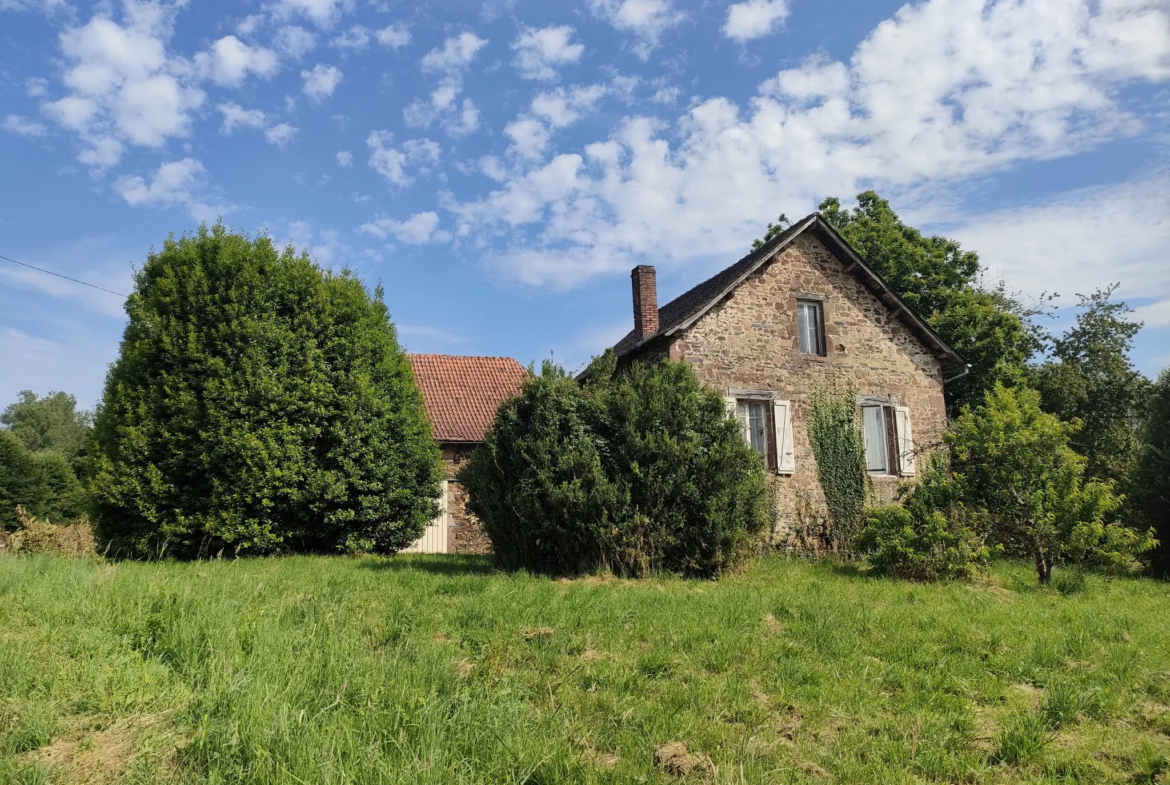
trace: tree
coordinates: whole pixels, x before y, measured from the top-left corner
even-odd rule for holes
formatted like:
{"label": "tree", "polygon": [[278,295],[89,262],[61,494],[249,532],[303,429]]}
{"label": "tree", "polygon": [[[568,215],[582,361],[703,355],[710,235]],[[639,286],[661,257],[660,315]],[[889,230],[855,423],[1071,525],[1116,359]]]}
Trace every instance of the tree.
{"label": "tree", "polygon": [[137,273],[120,354],[109,373],[96,420],[92,482],[98,535],[118,553],[196,556],[225,548],[240,553],[265,553],[279,550],[395,552],[415,540],[435,513],[440,480],[438,455],[419,393],[378,288],[372,296],[352,273],[325,271],[290,246],[278,254],[270,240],[231,233],[219,224],[165,243]]}
{"label": "tree", "polygon": [[18,402],[9,405],[0,415],[0,423],[7,426],[24,444],[29,451],[54,450],[72,464],[78,464],[82,458],[92,430],[92,414],[87,411],[78,411],[76,397],[63,392],[53,392],[38,398],[32,390],[20,391]]}
{"label": "tree", "polygon": [[702,386],[687,363],[664,361],[647,368],[638,363],[618,372],[611,351],[592,364],[584,387],[548,361],[539,376],[527,380],[520,396],[501,405],[494,424],[459,476],[468,487],[470,508],[484,524],[498,562],[505,567],[568,575],[607,567],[620,574],[641,575],[661,571],[712,577],[734,566],[748,551],[771,517],[762,462],[744,441],[718,393]]}
{"label": "tree", "polygon": [[1149,390],[1149,381],[1135,369],[1129,358],[1132,341],[1143,325],[1125,318],[1131,311],[1124,302],[1110,302],[1117,283],[1088,295],[1078,295],[1080,311],[1073,326],[1061,337],[1052,339],[1052,358],[1033,369],[1032,384],[1040,392],[1042,408],[1068,422],[1079,421],[1082,427],[1069,437],[1072,448],[1086,458],[1086,477],[1113,482],[1126,492],[1130,492],[1129,481],[1135,469],[1140,447],[1139,423]]}
{"label": "tree", "polygon": [[76,518],[85,511],[85,500],[82,487],[65,457],[53,450],[29,451],[21,440],[10,430],[0,428],[0,530],[17,526],[16,506],[20,505],[31,515],[59,522]]}
{"label": "tree", "polygon": [[1170,367],[1161,372],[1152,387],[1141,436],[1141,442],[1132,481],[1138,524],[1152,528],[1160,544],[1152,553],[1155,569],[1164,574],[1170,573]]}
{"label": "tree", "polygon": [[969,375],[946,384],[947,413],[955,417],[964,405],[979,405],[985,393],[999,383],[1013,387],[1026,381],[1026,363],[1040,345],[1039,336],[1031,324],[1032,311],[1013,299],[1002,286],[987,289],[980,285],[982,269],[976,252],[964,250],[957,241],[942,237],[927,237],[903,222],[886,201],[871,190],[858,195],[858,206],[855,210],[842,209],[838,198],[828,197],[818,206],[826,221],[836,229],[880,276],[927,321],[946,341],[963,355],[971,366]]}
{"label": "tree", "polygon": [[766,228],[764,236],[753,241],[752,246],[752,250],[756,250],[764,245],[774,237],[787,229],[792,223],[785,214],[781,213],[775,223],[769,222]]}
{"label": "tree", "polygon": [[967,506],[984,512],[991,527],[991,538],[1011,552],[1023,554],[1034,561],[1040,584],[1048,584],[1053,566],[1065,562],[1123,565],[1154,545],[1151,537],[1110,521],[1120,502],[1109,483],[1083,480],[1086,461],[1069,447],[1069,439],[1078,427],[1041,410],[1039,393],[1028,388],[1012,389],[999,384],[985,395],[985,403],[976,409],[965,408],[946,437],[953,456],[955,481]]}

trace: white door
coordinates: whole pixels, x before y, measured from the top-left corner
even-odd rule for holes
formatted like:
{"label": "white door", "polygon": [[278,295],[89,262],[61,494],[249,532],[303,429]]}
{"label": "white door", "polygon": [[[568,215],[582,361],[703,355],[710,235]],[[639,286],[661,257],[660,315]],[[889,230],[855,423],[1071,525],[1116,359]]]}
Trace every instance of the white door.
{"label": "white door", "polygon": [[441,492],[439,500],[439,512],[436,518],[429,523],[424,532],[423,536],[402,551],[406,553],[447,553],[448,527],[447,496],[448,480],[443,480],[441,484]]}

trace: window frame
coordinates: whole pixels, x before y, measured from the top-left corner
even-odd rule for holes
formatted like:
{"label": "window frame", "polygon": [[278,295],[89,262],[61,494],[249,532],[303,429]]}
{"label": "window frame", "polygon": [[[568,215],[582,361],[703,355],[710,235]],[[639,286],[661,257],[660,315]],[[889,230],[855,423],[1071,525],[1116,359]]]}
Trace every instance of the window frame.
{"label": "window frame", "polygon": [[[825,333],[825,300],[799,296],[796,300],[797,347],[800,354],[807,357],[827,357],[827,347]],[[801,328],[802,319],[801,317],[802,309],[805,314],[803,321],[805,325],[810,325],[808,316],[810,312],[814,315],[811,324],[814,333],[811,337],[811,341],[806,341],[806,331]],[[805,343],[813,343],[812,351],[805,351]]]}
{"label": "window frame", "polygon": [[[861,411],[863,440],[866,454],[866,468],[868,476],[883,477],[910,477],[916,474],[912,458],[908,461],[903,459],[902,446],[904,441],[909,442],[912,437],[900,433],[898,426],[899,410],[903,410],[909,432],[909,412],[907,408],[898,406],[896,400],[870,399],[859,400],[859,407]],[[869,468],[869,439],[865,424],[865,409],[877,409],[880,418],[879,427],[883,445],[884,468],[874,469]]]}
{"label": "window frame", "polygon": [[[779,464],[779,457],[776,453],[775,437],[776,427],[773,403],[776,395],[771,391],[730,389],[727,396],[727,400],[734,400],[736,411],[735,416],[741,427],[741,433],[748,445],[752,447],[749,433],[750,423],[744,421],[739,415],[739,407],[741,403],[760,405],[763,409],[765,426],[765,452],[763,456],[765,468],[770,471],[776,471]],[[753,446],[753,451],[760,453]]]}

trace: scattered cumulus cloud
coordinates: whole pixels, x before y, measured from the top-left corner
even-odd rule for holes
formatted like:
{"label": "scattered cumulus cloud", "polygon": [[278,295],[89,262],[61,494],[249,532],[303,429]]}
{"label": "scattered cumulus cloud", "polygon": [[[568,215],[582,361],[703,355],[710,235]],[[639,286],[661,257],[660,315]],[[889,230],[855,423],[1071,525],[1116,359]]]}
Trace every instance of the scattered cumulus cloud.
{"label": "scattered cumulus cloud", "polygon": [[359,51],[367,47],[370,41],[371,35],[369,29],[361,25],[354,25],[348,30],[333,38],[330,43],[334,46],[339,48]]}
{"label": "scattered cumulus cloud", "polygon": [[338,164],[343,167],[351,167],[353,163],[353,154],[349,151],[339,151],[335,156]]}
{"label": "scattered cumulus cloud", "polygon": [[267,122],[267,117],[263,111],[256,109],[251,110],[245,109],[238,104],[231,102],[220,103],[218,108],[223,116],[222,133],[231,134],[237,127],[258,128],[264,127]]}
{"label": "scattered cumulus cloud", "polygon": [[421,168],[438,160],[440,156],[440,149],[437,143],[428,139],[407,140],[400,149],[393,146],[393,134],[385,130],[375,130],[370,133],[366,142],[371,151],[369,166],[393,184],[399,186],[406,186],[414,179],[407,171],[408,168]]}
{"label": "scattered cumulus cloud", "polygon": [[12,133],[27,136],[36,137],[45,135],[48,129],[44,124],[24,116],[10,114],[5,117],[3,124],[4,129]]}
{"label": "scattered cumulus cloud", "polygon": [[297,133],[298,129],[286,123],[282,123],[269,128],[265,133],[265,137],[269,143],[283,150],[292,140]]}
{"label": "scattered cumulus cloud", "polygon": [[314,33],[302,27],[294,25],[287,25],[280,28],[274,36],[273,45],[284,54],[295,60],[299,59],[316,47],[317,39]]}
{"label": "scattered cumulus cloud", "polygon": [[537,29],[525,27],[512,45],[512,49],[516,52],[515,65],[522,76],[529,79],[551,81],[557,77],[557,69],[561,66],[579,61],[584,53],[584,45],[580,43],[570,43],[574,30],[568,24]]}
{"label": "scattered cumulus cloud", "polygon": [[410,32],[404,24],[393,24],[375,32],[374,35],[381,45],[396,50],[409,44],[412,40]]}
{"label": "scattered cumulus cloud", "polygon": [[741,43],[770,34],[782,24],[789,14],[788,0],[747,0],[729,6],[726,20],[722,29],[725,36]]}
{"label": "scattered cumulus cloud", "polygon": [[318,64],[311,70],[302,70],[301,74],[303,81],[303,92],[312,99],[319,102],[332,95],[342,78],[342,73],[339,68],[329,65]]}
{"label": "scattered cumulus cloud", "polygon": [[400,222],[386,216],[380,216],[373,221],[361,225],[358,230],[381,239],[394,238],[407,244],[422,244],[430,242],[444,242],[450,240],[450,235],[442,231],[436,231],[440,217],[433,211],[414,214],[404,221]]}
{"label": "scattered cumulus cloud", "polygon": [[345,0],[279,0],[269,7],[275,17],[280,18],[303,17],[310,20],[321,29],[329,29],[337,22],[350,4]]}
{"label": "scattered cumulus cloud", "polygon": [[223,207],[212,207],[198,200],[194,194],[205,185],[206,171],[200,162],[189,157],[181,160],[161,164],[148,182],[141,176],[122,175],[114,183],[114,188],[129,205],[136,206],[169,206],[182,205],[198,220],[213,219],[218,212],[226,211]]}
{"label": "scattered cumulus cloud", "polygon": [[271,49],[250,46],[242,42],[232,34],[216,41],[208,52],[200,52],[195,57],[195,65],[203,71],[214,83],[225,86],[238,87],[250,73],[263,77],[270,77],[277,71],[278,63],[276,55]]}
{"label": "scattered cumulus cloud", "polygon": [[674,10],[670,0],[591,0],[590,4],[594,14],[607,21],[619,31],[630,33],[636,37],[634,52],[639,58],[646,60],[657,46],[662,33],[683,21],[685,15]]}
{"label": "scattered cumulus cloud", "polygon": [[421,60],[422,69],[427,72],[458,73],[463,71],[470,66],[476,55],[488,42],[472,33],[464,32],[457,36],[450,37],[446,39],[443,46],[429,51]]}

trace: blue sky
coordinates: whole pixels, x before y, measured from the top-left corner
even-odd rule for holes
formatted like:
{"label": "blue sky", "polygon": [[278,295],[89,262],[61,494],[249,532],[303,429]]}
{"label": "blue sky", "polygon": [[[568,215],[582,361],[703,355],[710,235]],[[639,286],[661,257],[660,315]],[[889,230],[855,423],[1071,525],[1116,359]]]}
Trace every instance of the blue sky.
{"label": "blue sky", "polygon": [[[1170,7],[1165,0],[928,0],[903,5],[875,0],[748,0],[729,4],[670,0],[364,2],[360,0],[262,0],[232,4],[0,0],[0,254],[122,292],[152,246],[218,216],[231,225],[305,247],[324,265],[353,268],[372,285],[380,280],[403,343],[412,351],[511,355],[526,363],[549,355],[575,367],[625,333],[632,322],[628,272],[636,263],[656,264],[662,302],[739,258],[775,215],[805,216],[828,194],[844,200],[874,187],[912,224],[960,239],[1015,291],[1072,295],[1115,281],[1146,323],[1134,357],[1148,375],[1170,363]],[[125,323],[121,299],[0,261],[0,403],[22,389],[71,391],[87,406],[95,404]]]}

